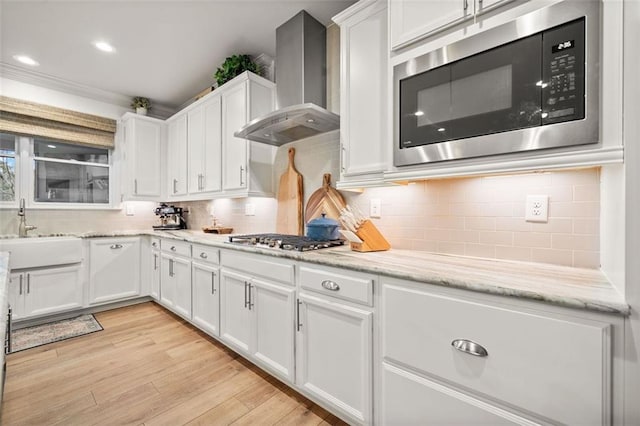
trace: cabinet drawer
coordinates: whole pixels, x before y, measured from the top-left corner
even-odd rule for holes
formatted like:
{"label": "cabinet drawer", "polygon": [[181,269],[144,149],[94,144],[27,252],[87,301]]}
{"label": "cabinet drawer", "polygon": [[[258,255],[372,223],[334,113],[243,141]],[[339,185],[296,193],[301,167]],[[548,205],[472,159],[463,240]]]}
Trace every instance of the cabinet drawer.
{"label": "cabinet drawer", "polygon": [[[409,366],[426,374],[447,380],[555,421],[568,424],[608,424],[610,405],[609,381],[611,365],[610,324],[586,320],[555,318],[491,306],[428,293],[409,287],[385,284],[382,293],[382,348],[384,360]],[[454,348],[452,342],[461,339],[475,342],[487,350],[487,356],[476,356]]]}
{"label": "cabinet drawer", "polygon": [[308,290],[332,296],[338,298],[370,306],[372,306],[373,296],[373,288],[374,276],[334,268],[324,267],[319,267],[301,266],[300,271],[300,283],[302,288]]}
{"label": "cabinet drawer", "polygon": [[259,276],[271,279],[292,285],[294,284],[294,266],[293,262],[284,259],[261,255],[255,255],[226,250],[220,252],[222,266],[235,269],[241,271],[246,274]]}
{"label": "cabinet drawer", "polygon": [[383,393],[381,414],[382,418],[381,425],[417,425],[422,424],[445,425],[493,425],[535,424],[508,412],[476,399],[468,395],[397,368],[383,363],[383,376],[382,381]]}
{"label": "cabinet drawer", "polygon": [[170,239],[163,239],[161,242],[161,250],[164,252],[186,257],[191,257],[191,244],[183,241],[179,241]]}
{"label": "cabinet drawer", "polygon": [[151,241],[150,245],[153,250],[160,250],[160,246],[161,246],[160,242],[160,238],[152,237],[151,236]]}
{"label": "cabinet drawer", "polygon": [[202,245],[198,245],[194,244],[192,247],[192,253],[193,259],[198,261],[213,264],[219,264],[220,260],[220,250],[214,247]]}

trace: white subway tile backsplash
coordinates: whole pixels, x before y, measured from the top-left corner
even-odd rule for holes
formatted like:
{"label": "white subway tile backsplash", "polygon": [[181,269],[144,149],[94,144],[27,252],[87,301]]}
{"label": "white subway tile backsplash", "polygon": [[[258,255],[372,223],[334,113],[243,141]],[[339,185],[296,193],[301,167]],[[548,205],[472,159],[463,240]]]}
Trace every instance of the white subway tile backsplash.
{"label": "white subway tile backsplash", "polygon": [[[598,168],[509,175],[431,180],[412,184],[367,189],[362,193],[342,191],[346,201],[368,214],[371,198],[381,199],[382,218],[372,220],[394,248],[511,260],[529,261],[595,268],[599,267],[600,172]],[[290,145],[296,147],[296,167],[304,178],[305,200],[320,186],[323,172],[331,172],[334,185],[338,178],[338,137],[311,138],[281,147],[277,152],[273,175],[277,177],[286,169],[287,150]],[[197,228],[209,222],[208,213],[197,213],[213,204],[216,216],[223,224],[234,227],[234,232],[245,233],[275,231],[276,200],[256,201],[256,216],[244,216],[245,200],[219,200],[185,204],[192,205],[190,227]],[[533,223],[524,221],[526,195],[549,195],[549,217],[547,223]]]}

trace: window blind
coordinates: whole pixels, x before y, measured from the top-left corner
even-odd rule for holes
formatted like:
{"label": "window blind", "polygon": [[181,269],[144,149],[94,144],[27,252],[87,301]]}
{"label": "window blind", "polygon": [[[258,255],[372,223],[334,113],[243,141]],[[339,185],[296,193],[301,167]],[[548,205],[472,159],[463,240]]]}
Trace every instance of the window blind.
{"label": "window blind", "polygon": [[22,100],[8,97],[0,96],[0,132],[43,137],[77,144],[110,149],[114,147],[114,135],[116,131],[116,121],[112,119]]}

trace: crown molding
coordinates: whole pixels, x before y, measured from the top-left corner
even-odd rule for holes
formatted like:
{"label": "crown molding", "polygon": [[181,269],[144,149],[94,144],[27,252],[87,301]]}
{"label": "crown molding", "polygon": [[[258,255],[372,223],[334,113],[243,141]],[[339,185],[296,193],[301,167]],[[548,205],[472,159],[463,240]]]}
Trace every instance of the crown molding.
{"label": "crown molding", "polygon": [[[60,78],[37,72],[2,62],[0,62],[0,75],[1,77],[41,87],[91,99],[98,101],[120,106],[126,108],[130,108],[131,96],[108,91],[74,82]],[[151,115],[163,119],[173,115],[177,110],[175,107],[154,103]]]}

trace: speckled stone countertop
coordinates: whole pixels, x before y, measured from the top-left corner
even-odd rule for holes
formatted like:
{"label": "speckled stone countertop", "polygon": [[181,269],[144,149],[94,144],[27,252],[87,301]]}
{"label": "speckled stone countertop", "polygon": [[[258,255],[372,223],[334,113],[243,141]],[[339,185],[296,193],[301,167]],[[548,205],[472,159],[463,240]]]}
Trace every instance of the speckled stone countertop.
{"label": "speckled stone countertop", "polygon": [[[306,252],[267,249],[229,244],[227,235],[206,234],[195,230],[177,231],[140,231],[96,232],[68,235],[86,238],[146,235],[179,240],[283,258],[371,273],[419,282],[492,294],[540,301],[555,305],[625,315],[629,315],[630,307],[601,271],[544,264],[435,254],[427,252],[395,249],[383,252],[362,253],[351,251],[347,246]],[[65,236],[58,234],[49,236]]]}
{"label": "speckled stone countertop", "polygon": [[[4,339],[6,330],[6,321],[8,310],[8,300],[9,278],[9,253],[5,252],[0,252],[0,337],[4,343]],[[4,364],[5,355],[4,350],[4,344],[0,353],[0,397],[1,395],[4,372],[2,368]]]}

